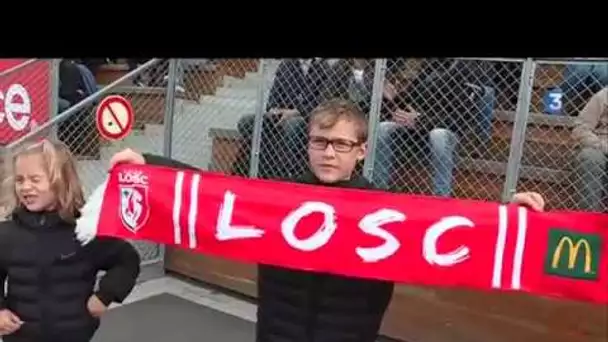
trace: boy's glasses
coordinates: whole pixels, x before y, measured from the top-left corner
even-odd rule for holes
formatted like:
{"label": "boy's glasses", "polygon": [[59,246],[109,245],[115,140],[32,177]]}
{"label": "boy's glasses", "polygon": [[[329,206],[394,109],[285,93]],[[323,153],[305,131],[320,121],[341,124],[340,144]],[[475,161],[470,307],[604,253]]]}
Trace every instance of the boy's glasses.
{"label": "boy's glasses", "polygon": [[309,145],[312,149],[319,150],[325,150],[330,143],[336,152],[345,153],[351,152],[353,148],[361,144],[360,142],[343,139],[329,139],[322,137],[314,136],[309,138]]}

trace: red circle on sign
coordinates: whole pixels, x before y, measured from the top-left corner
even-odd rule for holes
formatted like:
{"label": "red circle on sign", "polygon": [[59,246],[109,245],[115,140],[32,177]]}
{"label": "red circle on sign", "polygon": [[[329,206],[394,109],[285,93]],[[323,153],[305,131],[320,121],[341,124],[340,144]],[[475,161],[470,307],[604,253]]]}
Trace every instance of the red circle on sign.
{"label": "red circle on sign", "polygon": [[[102,100],[96,111],[96,127],[101,136],[109,140],[118,140],[124,138],[131,132],[134,121],[134,113],[130,102],[123,97],[118,95],[110,95]],[[104,119],[104,112],[108,109],[113,124],[117,125],[120,130],[117,132],[109,132],[105,126]],[[112,108],[113,104],[118,104],[124,108],[127,114],[126,123],[123,125]]]}

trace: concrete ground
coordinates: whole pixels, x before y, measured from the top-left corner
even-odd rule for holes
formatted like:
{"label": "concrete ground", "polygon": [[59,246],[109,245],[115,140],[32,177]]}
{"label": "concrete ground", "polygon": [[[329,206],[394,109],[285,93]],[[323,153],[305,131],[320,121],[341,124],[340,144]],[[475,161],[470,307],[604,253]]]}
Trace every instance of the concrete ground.
{"label": "concrete ground", "polygon": [[185,342],[198,341],[239,342],[254,341],[256,305],[249,302],[186,282],[169,276],[145,281],[137,285],[126,301],[120,305],[113,305],[102,318],[101,326],[92,342],[131,342],[135,341],[156,342]]}
{"label": "concrete ground", "polygon": [[223,342],[254,341],[255,323],[255,305],[248,302],[219,293],[170,277],[164,277],[159,279],[151,280],[138,285],[125,303],[121,305],[113,306],[103,318],[101,327],[92,342],[120,342],[143,341],[150,342],[163,341],[186,342],[202,340]]}
{"label": "concrete ground", "polygon": [[[113,305],[103,317],[101,325],[92,342],[131,342],[135,341],[156,342],[190,342],[194,341],[225,342],[240,342],[255,341],[256,305],[248,301],[169,276],[145,281],[137,285],[126,301],[120,305]],[[380,339],[384,342],[389,339]]]}

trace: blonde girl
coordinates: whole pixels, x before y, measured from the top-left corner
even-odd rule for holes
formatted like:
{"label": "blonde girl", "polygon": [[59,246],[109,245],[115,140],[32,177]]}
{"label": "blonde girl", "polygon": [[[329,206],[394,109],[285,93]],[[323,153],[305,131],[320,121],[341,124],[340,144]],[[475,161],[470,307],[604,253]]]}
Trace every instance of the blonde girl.
{"label": "blonde girl", "polygon": [[[63,143],[44,140],[26,146],[5,162],[9,169],[2,194],[5,221],[0,222],[0,335],[4,342],[85,342],[91,340],[99,326],[99,318],[112,302],[122,302],[133,289],[140,271],[140,258],[132,245],[125,241],[110,237],[98,237],[84,246],[75,237],[74,228],[84,202],[83,190],[77,171],[75,159]],[[95,287],[98,271],[107,271],[101,279],[97,291]],[[6,281],[8,286],[6,292],[4,285]]]}

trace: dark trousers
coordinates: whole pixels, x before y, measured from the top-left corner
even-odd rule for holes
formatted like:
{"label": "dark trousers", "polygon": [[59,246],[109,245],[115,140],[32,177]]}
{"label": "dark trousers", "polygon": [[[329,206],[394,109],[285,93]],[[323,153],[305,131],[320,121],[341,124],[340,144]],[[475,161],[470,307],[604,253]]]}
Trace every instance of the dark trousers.
{"label": "dark trousers", "polygon": [[[297,117],[278,123],[278,116],[265,115],[263,119],[259,158],[258,177],[268,179],[279,179],[291,178],[303,173],[307,166],[306,147],[306,123],[303,118]],[[243,144],[238,161],[233,168],[233,172],[238,175],[245,176],[249,174],[250,157],[255,120],[255,115],[249,115],[242,118],[238,124],[238,130],[242,137]]]}

